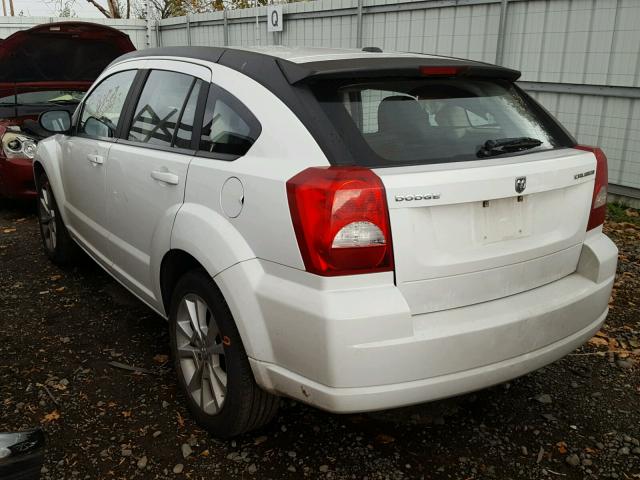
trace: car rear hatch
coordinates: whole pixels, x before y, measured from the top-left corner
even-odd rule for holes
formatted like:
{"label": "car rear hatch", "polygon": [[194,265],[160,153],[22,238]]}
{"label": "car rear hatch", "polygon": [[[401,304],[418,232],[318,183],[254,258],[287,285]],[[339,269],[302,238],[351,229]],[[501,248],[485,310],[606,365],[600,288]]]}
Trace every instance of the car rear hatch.
{"label": "car rear hatch", "polygon": [[576,270],[589,215],[593,188],[593,175],[581,176],[595,169],[595,159],[591,153],[573,149],[561,149],[492,162],[486,161],[465,166],[460,164],[443,168],[408,167],[375,170],[385,184],[393,239],[396,282],[403,293],[413,314],[418,314],[459,307],[491,300],[522,292],[560,279]]}
{"label": "car rear hatch", "polygon": [[545,110],[513,84],[519,73],[504,68],[431,57],[404,57],[396,61],[365,59],[355,69],[345,64],[343,70],[318,64],[310,74],[299,73],[310,85],[323,110],[349,151],[349,158],[332,160],[333,164],[354,164],[373,169],[385,186],[390,220],[396,282],[414,315],[477,304],[526,291],[565,277],[576,270],[590,215],[597,159],[592,152],[575,149],[575,141]]}

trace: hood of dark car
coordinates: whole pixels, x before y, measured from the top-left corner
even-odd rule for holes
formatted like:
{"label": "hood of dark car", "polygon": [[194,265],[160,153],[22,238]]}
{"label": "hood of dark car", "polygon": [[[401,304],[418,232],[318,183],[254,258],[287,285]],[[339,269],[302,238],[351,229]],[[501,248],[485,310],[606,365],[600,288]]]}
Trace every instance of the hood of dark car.
{"label": "hood of dark car", "polygon": [[17,32],[0,42],[0,90],[5,90],[9,84],[19,89],[21,83],[48,82],[92,82],[111,61],[123,54],[135,50],[129,37],[120,31],[107,26],[84,22],[61,22],[40,25],[27,30]]}

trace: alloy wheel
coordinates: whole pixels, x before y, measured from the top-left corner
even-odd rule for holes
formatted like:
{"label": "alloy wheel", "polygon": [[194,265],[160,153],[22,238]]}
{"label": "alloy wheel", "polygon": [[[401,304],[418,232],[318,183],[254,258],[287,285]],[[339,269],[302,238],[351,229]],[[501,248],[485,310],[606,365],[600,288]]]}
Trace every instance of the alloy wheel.
{"label": "alloy wheel", "polygon": [[39,194],[39,201],[38,205],[39,219],[41,225],[45,246],[49,252],[54,252],[55,251],[57,244],[56,212],[53,206],[53,197],[50,185],[47,183],[41,187]]}
{"label": "alloy wheel", "polygon": [[183,297],[178,308],[175,334],[178,360],[189,393],[195,402],[203,412],[209,415],[215,415],[222,409],[227,392],[227,380],[225,356],[223,343],[225,338],[220,332],[212,312],[206,302],[196,294],[188,294]]}

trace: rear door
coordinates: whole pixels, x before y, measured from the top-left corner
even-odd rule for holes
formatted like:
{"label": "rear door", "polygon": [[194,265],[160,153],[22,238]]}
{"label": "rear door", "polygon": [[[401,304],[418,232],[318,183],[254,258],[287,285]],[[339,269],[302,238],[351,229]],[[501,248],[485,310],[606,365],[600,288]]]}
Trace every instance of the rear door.
{"label": "rear door", "polygon": [[138,99],[133,104],[128,128],[124,128],[122,138],[110,149],[107,173],[107,216],[110,234],[110,255],[113,260],[115,274],[134,291],[153,305],[159,305],[153,286],[160,273],[153,270],[153,257],[169,249],[170,234],[174,218],[183,201],[187,172],[194,153],[192,146],[192,133],[200,96],[211,80],[211,70],[194,64],[174,61],[150,60],[143,65],[149,72]]}
{"label": "rear door", "polygon": [[66,137],[63,146],[62,165],[68,227],[85,248],[96,258],[105,264],[111,263],[107,258],[108,232],[106,214],[106,159],[115,140],[116,130],[129,92],[136,75],[137,70],[126,70],[114,74],[106,78],[89,93],[82,104],[75,135]]}

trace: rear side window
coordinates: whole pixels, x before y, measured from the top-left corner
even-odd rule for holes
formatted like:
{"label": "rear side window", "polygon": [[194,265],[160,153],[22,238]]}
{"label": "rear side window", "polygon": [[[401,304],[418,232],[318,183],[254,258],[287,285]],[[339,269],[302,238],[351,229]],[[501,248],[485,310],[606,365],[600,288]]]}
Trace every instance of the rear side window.
{"label": "rear side window", "polygon": [[205,109],[199,145],[199,150],[215,157],[220,154],[220,158],[232,159],[247,153],[260,134],[261,126],[256,118],[242,102],[225,90],[215,85],[211,84]]}
{"label": "rear side window", "polygon": [[[476,160],[490,156],[510,155],[570,146],[570,142],[548,115],[519,92],[509,81],[463,78],[447,79],[404,79],[377,81],[335,81],[315,86],[314,91],[323,108],[339,133],[353,152],[357,162],[365,165],[390,166]],[[513,143],[502,151],[500,147],[487,150],[487,141],[508,142],[519,140],[517,148]]]}
{"label": "rear side window", "polygon": [[83,104],[81,117],[78,127],[78,134],[92,137],[105,138],[111,138],[115,137],[116,130],[126,98],[137,72],[134,69],[113,74],[104,80],[88,95]]}
{"label": "rear side window", "polygon": [[131,125],[127,140],[166,147],[171,146],[176,127],[186,101],[196,81],[194,77],[180,73],[167,71],[153,70],[149,75],[142,91],[131,122]]}

